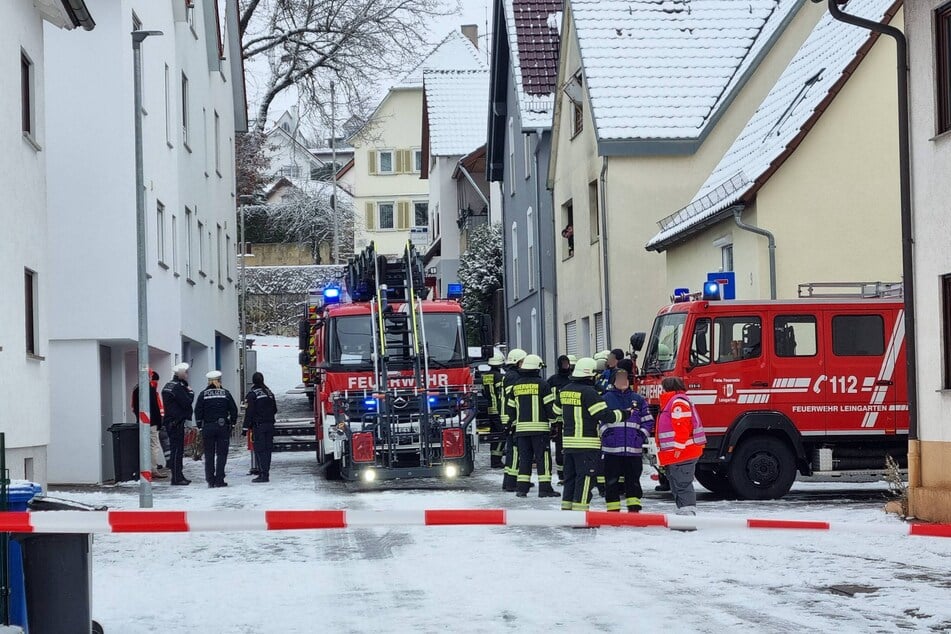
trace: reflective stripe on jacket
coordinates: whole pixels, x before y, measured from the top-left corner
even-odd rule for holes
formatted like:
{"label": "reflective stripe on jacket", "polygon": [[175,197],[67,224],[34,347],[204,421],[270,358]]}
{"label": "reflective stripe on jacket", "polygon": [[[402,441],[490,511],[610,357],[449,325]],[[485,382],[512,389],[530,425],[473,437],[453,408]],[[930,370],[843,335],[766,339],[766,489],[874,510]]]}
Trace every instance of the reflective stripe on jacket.
{"label": "reflective stripe on jacket", "polygon": [[587,449],[601,450],[599,426],[622,421],[622,411],[610,409],[602,397],[597,391],[591,379],[576,379],[558,391],[555,404],[555,415],[561,414],[564,420],[563,439],[563,449],[568,450]]}
{"label": "reflective stripe on jacket", "polygon": [[633,414],[625,421],[603,425],[601,431],[602,451],[605,455],[628,456],[638,456],[642,454],[644,442],[653,433],[654,421],[647,402],[642,396],[629,389],[622,391],[611,388],[602,396],[612,410],[631,409]]}
{"label": "reflective stripe on jacket", "polygon": [[553,407],[555,397],[546,381],[535,373],[535,376],[529,375],[524,376],[508,389],[508,397],[506,401],[506,418],[514,423],[516,435],[524,435],[550,432],[550,422],[556,418]]}
{"label": "reflective stripe on jacket", "polygon": [[684,393],[668,392],[661,394],[661,411],[657,420],[656,431],[658,450],[658,459],[661,465],[676,464],[698,459],[702,453],[706,438],[699,415]]}
{"label": "reflective stripe on jacket", "polygon": [[502,377],[501,373],[495,370],[481,374],[483,396],[485,397],[488,403],[487,413],[490,415],[499,415],[501,412],[498,389],[501,383]]}

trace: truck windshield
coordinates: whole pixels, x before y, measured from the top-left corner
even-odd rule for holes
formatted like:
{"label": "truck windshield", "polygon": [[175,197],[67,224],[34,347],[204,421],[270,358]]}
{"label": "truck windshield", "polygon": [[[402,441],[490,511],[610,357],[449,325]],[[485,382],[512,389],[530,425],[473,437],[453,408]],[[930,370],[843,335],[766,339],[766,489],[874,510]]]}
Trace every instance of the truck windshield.
{"label": "truck windshield", "polygon": [[670,313],[656,318],[648,343],[643,366],[644,374],[668,372],[674,369],[675,361],[682,337],[687,317],[686,313]]}
{"label": "truck windshield", "polygon": [[[365,369],[372,367],[373,340],[369,315],[334,317],[330,322],[328,333],[329,363],[334,366],[342,366]],[[461,315],[452,313],[432,313],[424,315],[425,332],[430,363],[443,367],[454,365],[463,366],[466,362],[466,349],[463,334],[463,323]],[[410,364],[393,361],[391,367]],[[411,346],[409,337],[405,341]]]}

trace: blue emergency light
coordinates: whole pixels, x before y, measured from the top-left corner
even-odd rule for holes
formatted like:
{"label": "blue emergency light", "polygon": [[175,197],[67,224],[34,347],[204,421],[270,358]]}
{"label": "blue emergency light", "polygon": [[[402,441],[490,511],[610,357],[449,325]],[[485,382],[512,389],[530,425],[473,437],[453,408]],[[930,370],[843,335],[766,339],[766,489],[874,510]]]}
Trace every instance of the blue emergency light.
{"label": "blue emergency light", "polygon": [[690,291],[689,288],[675,288],[673,294],[673,299],[675,303],[684,302],[689,300]]}
{"label": "blue emergency light", "polygon": [[340,302],[341,298],[341,288],[334,286],[328,286],[323,291],[323,298],[325,304],[336,304]]}
{"label": "blue emergency light", "polygon": [[451,283],[447,285],[447,298],[451,300],[461,300],[463,296],[464,289],[463,284],[459,283]]}
{"label": "blue emergency light", "polygon": [[703,292],[703,299],[709,301],[716,301],[721,299],[721,290],[719,282],[715,281],[708,281],[704,283]]}
{"label": "blue emergency light", "polygon": [[378,402],[374,399],[365,399],[364,404],[366,407],[371,408],[376,408]]}

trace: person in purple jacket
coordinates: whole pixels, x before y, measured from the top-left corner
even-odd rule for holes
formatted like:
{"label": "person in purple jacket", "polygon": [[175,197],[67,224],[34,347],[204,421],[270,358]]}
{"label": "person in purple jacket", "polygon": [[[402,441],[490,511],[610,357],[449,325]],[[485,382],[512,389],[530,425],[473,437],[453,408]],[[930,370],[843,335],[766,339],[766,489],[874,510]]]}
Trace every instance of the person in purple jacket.
{"label": "person in purple jacket", "polygon": [[640,512],[642,507],[641,500],[643,493],[640,482],[643,466],[643,445],[653,432],[654,422],[646,400],[631,388],[628,370],[619,368],[613,376],[613,387],[604,393],[603,398],[611,409],[632,411],[631,416],[624,422],[601,425],[602,454],[606,485],[605,496],[607,511],[619,512],[622,489],[629,512]]}

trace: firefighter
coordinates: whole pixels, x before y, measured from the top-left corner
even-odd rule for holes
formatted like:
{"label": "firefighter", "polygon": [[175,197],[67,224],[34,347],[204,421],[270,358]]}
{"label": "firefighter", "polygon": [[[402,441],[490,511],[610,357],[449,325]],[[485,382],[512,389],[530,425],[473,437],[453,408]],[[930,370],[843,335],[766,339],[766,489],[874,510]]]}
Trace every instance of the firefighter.
{"label": "firefighter", "polygon": [[229,486],[224,480],[224,473],[229,447],[231,430],[237,419],[238,411],[237,406],[230,392],[222,387],[220,379],[223,374],[219,371],[212,371],[205,374],[209,384],[198,396],[195,403],[195,417],[203,438],[205,465],[205,474],[209,489]]}
{"label": "firefighter", "polygon": [[[150,383],[150,410],[149,414],[150,432],[150,450],[152,458],[152,477],[158,479],[167,479],[170,472],[163,467],[166,463],[165,457],[162,451],[160,436],[160,431],[162,424],[164,408],[158,389],[159,374],[149,367]],[[131,403],[132,411],[136,421],[140,423],[139,398],[139,385],[133,387]]]}
{"label": "firefighter", "polygon": [[593,358],[596,362],[596,366],[594,378],[594,384],[600,393],[602,393],[609,387],[608,383],[604,381],[604,375],[607,369],[607,358],[610,353],[609,351],[602,351],[595,354]]}
{"label": "firefighter", "polygon": [[[496,353],[487,361],[491,371],[482,373],[481,377],[483,394],[488,403],[488,414],[491,434],[498,436],[502,433],[501,410],[503,404],[500,400],[499,388],[502,382],[502,375],[500,368],[506,360],[500,353]],[[504,441],[499,439],[491,442],[490,447],[490,468],[503,468],[503,455]]]}
{"label": "firefighter", "polygon": [[679,515],[696,515],[696,496],[693,486],[696,464],[703,451],[706,441],[703,425],[695,408],[686,395],[686,386],[680,377],[671,376],[663,379],[660,399],[661,411],[657,419],[656,432],[659,463],[665,470]]}
{"label": "firefighter", "polygon": [[602,428],[602,454],[606,484],[605,500],[607,511],[620,511],[620,498],[623,490],[628,512],[640,512],[642,507],[641,500],[643,493],[640,481],[643,468],[643,446],[647,438],[653,433],[654,421],[647,402],[641,395],[631,389],[629,374],[630,368],[619,363],[613,375],[613,388],[604,394],[605,401],[612,410],[632,410],[632,416],[619,423],[610,423]]}
{"label": "firefighter", "polygon": [[550,426],[555,417],[553,406],[555,397],[546,380],[539,375],[544,362],[539,355],[530,354],[524,359],[521,366],[521,378],[510,388],[505,405],[508,419],[512,421],[518,452],[518,470],[516,492],[516,497],[526,497],[531,485],[531,474],[533,462],[536,466],[539,484],[539,497],[558,497],[551,484]]}
{"label": "firefighter", "polygon": [[599,474],[601,450],[601,440],[598,426],[621,422],[630,416],[630,410],[611,410],[594,387],[594,380],[597,364],[593,358],[581,358],[572,373],[572,381],[558,392],[555,407],[555,414],[562,413],[564,421],[565,478],[562,500],[562,510],[588,510],[590,502],[591,491]]}
{"label": "firefighter", "polygon": [[164,425],[168,434],[170,449],[169,467],[171,471],[171,485],[188,485],[191,481],[185,478],[183,474],[183,463],[186,423],[192,419],[193,409],[194,391],[189,387],[188,380],[189,364],[181,363],[172,368],[173,378],[162,388],[162,398],[165,408]]}
{"label": "firefighter", "polygon": [[273,446],[273,439],[276,420],[275,416],[277,411],[276,399],[273,393],[265,384],[263,373],[255,372],[252,376],[252,387],[246,396],[245,401],[247,405],[243,427],[243,436],[251,429],[253,447],[258,469],[258,476],[251,481],[254,483],[269,483],[269,471]]}
{"label": "firefighter", "polygon": [[[558,391],[571,381],[571,373],[577,361],[574,355],[563,355],[558,358],[556,373],[549,377],[548,382],[556,398]],[[564,460],[562,440],[563,420],[562,415],[557,415],[551,427],[551,437],[555,447],[555,461],[559,486],[563,484],[564,478]]]}
{"label": "firefighter", "polygon": [[[506,436],[505,440],[504,459],[505,464],[502,491],[515,492],[518,472],[518,449],[514,439],[514,431],[503,406],[500,412],[503,429]],[[519,368],[527,354],[524,350],[517,348],[511,350],[506,358],[505,371],[499,389],[498,404],[505,404],[507,397],[508,389],[521,378]]]}

